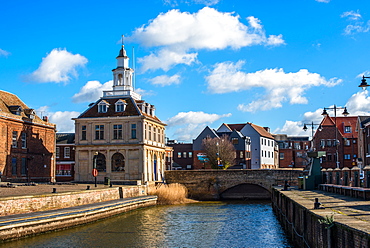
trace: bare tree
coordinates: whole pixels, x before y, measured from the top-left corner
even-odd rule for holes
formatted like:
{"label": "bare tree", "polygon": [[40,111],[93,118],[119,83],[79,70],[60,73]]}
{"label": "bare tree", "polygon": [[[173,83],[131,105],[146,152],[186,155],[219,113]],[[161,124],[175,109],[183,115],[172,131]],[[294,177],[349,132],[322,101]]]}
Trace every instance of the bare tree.
{"label": "bare tree", "polygon": [[229,140],[227,135],[223,135],[223,136],[219,138],[217,137],[213,138],[207,137],[207,138],[203,140],[202,145],[203,145],[203,149],[207,155],[210,164],[213,169],[217,169],[219,168],[226,169],[231,166],[233,165],[235,158],[235,150],[233,145]]}

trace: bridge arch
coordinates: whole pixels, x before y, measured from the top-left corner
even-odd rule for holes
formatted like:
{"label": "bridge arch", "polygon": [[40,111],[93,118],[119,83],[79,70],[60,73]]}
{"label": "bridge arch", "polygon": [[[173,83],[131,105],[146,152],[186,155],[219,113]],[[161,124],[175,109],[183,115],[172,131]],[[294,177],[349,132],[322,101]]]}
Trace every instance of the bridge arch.
{"label": "bridge arch", "polygon": [[257,184],[247,183],[242,183],[229,188],[220,193],[220,199],[223,200],[254,200],[271,199],[271,192],[262,186]]}

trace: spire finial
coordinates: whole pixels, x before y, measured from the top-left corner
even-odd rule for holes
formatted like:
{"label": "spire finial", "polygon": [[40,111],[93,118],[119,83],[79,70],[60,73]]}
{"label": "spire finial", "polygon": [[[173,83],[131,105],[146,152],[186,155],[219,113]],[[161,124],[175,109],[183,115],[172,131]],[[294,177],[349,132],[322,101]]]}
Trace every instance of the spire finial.
{"label": "spire finial", "polygon": [[122,33],[121,38],[122,47],[124,47],[124,35]]}

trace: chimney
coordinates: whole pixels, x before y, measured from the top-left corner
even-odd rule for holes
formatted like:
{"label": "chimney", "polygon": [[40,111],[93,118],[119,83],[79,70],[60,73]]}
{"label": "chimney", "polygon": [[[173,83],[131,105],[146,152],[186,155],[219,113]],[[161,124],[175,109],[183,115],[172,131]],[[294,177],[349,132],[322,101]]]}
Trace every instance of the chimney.
{"label": "chimney", "polygon": [[270,133],[270,128],[268,127],[263,127],[266,131]]}
{"label": "chimney", "polygon": [[48,116],[43,116],[43,121],[48,122]]}

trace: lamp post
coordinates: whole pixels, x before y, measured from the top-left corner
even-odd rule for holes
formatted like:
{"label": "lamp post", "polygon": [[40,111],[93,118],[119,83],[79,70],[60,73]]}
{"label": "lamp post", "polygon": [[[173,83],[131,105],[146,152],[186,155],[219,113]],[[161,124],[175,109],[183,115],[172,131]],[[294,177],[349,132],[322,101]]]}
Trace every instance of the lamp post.
{"label": "lamp post", "polygon": [[361,82],[361,84],[357,87],[360,87],[364,89],[366,89],[366,87],[370,86],[366,81],[366,78],[370,78],[370,77],[366,77],[363,75]]}
{"label": "lamp post", "polygon": [[318,126],[318,130],[321,131],[322,129],[321,124],[314,124],[313,122],[309,124],[304,123],[304,125],[303,130],[306,131],[308,130],[306,129],[308,129],[306,125],[311,125],[312,134],[312,138],[313,140],[314,132],[314,126]]}
{"label": "lamp post", "polygon": [[324,108],[322,115],[324,116],[328,116],[328,114],[326,110],[334,110],[334,114],[335,130],[335,139],[336,157],[336,168],[339,168],[339,164],[338,147],[338,140],[337,135],[338,131],[337,124],[337,119],[336,112],[338,109],[342,109],[344,110],[342,114],[345,116],[349,115],[348,111],[347,111],[346,107],[337,107],[335,104],[334,107],[328,108]]}

